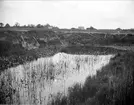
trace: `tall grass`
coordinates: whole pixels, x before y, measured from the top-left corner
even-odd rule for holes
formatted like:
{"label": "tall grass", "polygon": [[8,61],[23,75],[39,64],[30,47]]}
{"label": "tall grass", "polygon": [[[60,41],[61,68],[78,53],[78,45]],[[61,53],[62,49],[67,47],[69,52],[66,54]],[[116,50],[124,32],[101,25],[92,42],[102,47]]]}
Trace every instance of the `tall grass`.
{"label": "tall grass", "polygon": [[63,105],[64,102],[64,105],[133,105],[134,103],[133,101],[134,97],[134,62],[134,54],[132,53],[126,53],[124,54],[119,54],[112,58],[110,62],[107,66],[103,67],[101,71],[98,71],[96,76],[92,78],[90,77],[88,77],[83,87],[79,84],[74,85],[74,86],[69,88],[68,93],[68,95],[63,97],[64,98],[56,98],[56,100],[53,100],[53,105]]}
{"label": "tall grass", "polygon": [[[1,91],[0,92],[1,94],[0,98],[4,102],[0,102],[3,103],[8,104],[6,100],[3,100],[3,96],[4,98],[5,99],[9,99],[9,101],[14,101],[9,103],[18,104],[18,103],[23,104],[39,104],[41,103],[46,104],[59,92],[63,93],[58,95],[56,98],[52,103],[53,104],[57,103],[58,105],[59,103],[58,99],[59,100],[61,105],[66,104],[73,104],[83,102],[90,96],[93,96],[96,92],[98,88],[98,86],[96,89],[96,85],[91,85],[90,89],[85,86],[83,89],[82,85],[88,75],[95,75],[97,70],[98,70],[95,66],[97,65],[98,68],[102,67],[102,65],[106,65],[109,61],[109,60],[112,56],[113,55],[108,55],[106,56],[102,55],[98,56],[90,55],[74,55],[62,53],[58,53],[52,57],[42,58],[38,59],[35,61],[27,63],[23,65],[20,65],[16,67],[10,68],[2,72],[0,78],[0,87]],[[67,94],[67,90],[69,86],[73,86],[72,85],[77,82],[82,83],[78,84],[72,88],[69,88],[69,97],[71,98],[64,97],[62,96]],[[8,92],[11,93],[7,95]],[[11,99],[9,98],[7,97],[11,97]],[[4,89],[2,88],[5,87]],[[76,99],[77,101],[74,100]]]}

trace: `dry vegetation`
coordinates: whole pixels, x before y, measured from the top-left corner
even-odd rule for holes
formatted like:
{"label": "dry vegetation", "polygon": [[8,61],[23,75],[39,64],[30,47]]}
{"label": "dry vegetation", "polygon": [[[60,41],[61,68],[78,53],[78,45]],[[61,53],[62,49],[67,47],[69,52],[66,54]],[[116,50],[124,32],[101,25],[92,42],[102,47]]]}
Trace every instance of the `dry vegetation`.
{"label": "dry vegetation", "polygon": [[72,87],[67,91],[69,92],[68,96],[63,96],[58,95],[56,99],[52,101],[52,105],[133,105],[134,103],[133,101],[134,97],[134,74],[134,63],[133,65],[134,59],[134,54],[132,53],[127,53],[123,54],[119,54],[112,58],[110,62],[107,66],[103,67],[102,70],[97,72],[97,75],[92,78],[90,77],[87,78],[85,83],[84,86],[81,86],[81,84],[77,84]]}

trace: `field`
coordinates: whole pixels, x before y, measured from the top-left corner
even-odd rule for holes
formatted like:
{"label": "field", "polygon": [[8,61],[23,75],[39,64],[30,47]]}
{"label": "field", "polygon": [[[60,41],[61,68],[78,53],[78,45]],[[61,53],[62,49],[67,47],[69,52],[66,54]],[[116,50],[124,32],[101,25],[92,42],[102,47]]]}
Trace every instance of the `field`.
{"label": "field", "polygon": [[[85,82],[83,86],[78,83],[68,89],[68,96],[63,96],[59,93],[53,101],[52,99],[51,105],[133,105],[134,93],[134,63],[133,65],[134,59],[134,53],[133,55],[134,47],[134,34],[114,34],[108,33],[110,34],[102,33],[81,33],[77,32],[73,33],[68,32],[68,33],[58,30],[59,31],[51,30],[40,30],[35,29],[19,31],[15,29],[5,29],[0,31],[0,73],[7,69],[11,67],[15,67],[18,65],[27,63],[42,57],[51,57],[57,53],[61,52],[69,54],[86,55],[115,55],[112,59],[111,57],[109,64],[105,66],[99,71],[98,71],[96,75],[91,78],[91,76],[87,77]],[[6,104],[4,98],[6,97],[2,90],[2,86],[1,84],[0,95],[0,104]]]}

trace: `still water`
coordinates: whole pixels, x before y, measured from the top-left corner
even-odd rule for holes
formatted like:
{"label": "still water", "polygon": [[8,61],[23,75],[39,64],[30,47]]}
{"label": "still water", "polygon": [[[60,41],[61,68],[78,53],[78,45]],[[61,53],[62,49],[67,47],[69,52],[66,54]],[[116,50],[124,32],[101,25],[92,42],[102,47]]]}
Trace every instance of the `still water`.
{"label": "still water", "polygon": [[62,93],[63,95],[67,95],[68,87],[72,87],[75,83],[79,83],[84,84],[85,81],[88,76],[92,76],[96,75],[97,70],[101,70],[102,67],[108,64],[113,55],[75,55],[62,53],[58,53],[51,57],[41,58],[38,59],[38,60],[11,68],[8,69],[3,72],[0,77],[0,85],[2,92],[5,96],[6,93],[6,103],[9,104],[30,104],[41,105],[41,104],[45,105],[49,104],[49,103],[53,97],[57,95],[57,93]]}

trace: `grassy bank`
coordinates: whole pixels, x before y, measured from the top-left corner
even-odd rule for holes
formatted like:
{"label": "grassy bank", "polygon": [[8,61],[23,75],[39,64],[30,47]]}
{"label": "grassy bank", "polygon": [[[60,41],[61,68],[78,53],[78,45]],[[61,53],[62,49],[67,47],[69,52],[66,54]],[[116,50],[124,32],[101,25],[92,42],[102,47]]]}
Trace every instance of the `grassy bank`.
{"label": "grassy bank", "polygon": [[1,72],[6,69],[12,67],[14,67],[18,65],[23,64],[27,62],[29,62],[35,60],[36,60],[41,57],[46,57],[51,56],[58,52],[60,46],[51,46],[43,48],[35,49],[31,50],[27,50],[19,46],[20,47],[14,47],[10,48],[2,53],[1,52],[0,59],[0,72]]}
{"label": "grassy bank", "polygon": [[46,46],[45,47],[31,50],[27,50],[23,48],[19,45],[12,46],[12,44],[11,44],[8,46],[7,42],[5,45],[7,46],[3,47],[3,44],[1,48],[2,50],[0,54],[0,71],[3,71],[5,69],[16,66],[20,64],[23,64],[27,62],[35,60],[41,57],[46,57],[51,56],[59,52],[62,52],[70,54],[81,54],[96,55],[100,55],[115,54],[120,53],[118,52],[123,53],[127,52],[129,51],[122,50],[111,48],[102,47],[88,46],[70,46],[64,47],[56,45],[52,45]]}
{"label": "grassy bank", "polygon": [[[98,33],[91,34],[89,33],[72,33],[56,32],[52,30],[37,30],[33,28],[31,28],[25,32],[26,31],[21,31],[21,29],[8,29],[8,28],[0,31],[0,71],[10,67],[17,66],[17,65],[25,63],[25,62],[34,60],[40,57],[51,56],[58,52],[63,52],[73,54],[92,54],[96,55],[101,54],[115,54],[119,52],[127,52],[127,51],[106,47],[100,47],[94,46],[97,44],[102,46],[113,45],[115,44],[123,46],[126,45],[133,45],[134,41],[134,36],[132,35],[114,35]],[[28,48],[23,46],[25,42],[28,45],[32,47],[29,49],[31,49],[31,50],[27,50],[29,47]],[[65,47],[61,47],[65,44],[68,45]],[[37,47],[36,49],[32,49],[32,48]],[[36,45],[40,44],[39,45],[39,46]]]}
{"label": "grassy bank", "polygon": [[85,83],[84,86],[81,86],[81,84],[77,84],[72,87],[71,86],[68,90],[68,96],[66,96],[62,97],[60,94],[53,100],[51,104],[54,105],[133,105],[134,103],[133,101],[134,97],[134,74],[134,54],[132,53],[126,53],[124,54],[118,54],[113,58],[111,59],[110,63],[106,66],[102,68],[102,70],[97,72],[97,75],[92,78],[90,77],[87,78]]}
{"label": "grassy bank", "polygon": [[84,45],[86,46],[80,46],[72,45],[70,46],[64,47],[60,49],[60,53],[61,52],[72,54],[81,54],[96,55],[103,55],[112,54],[116,54],[120,52],[120,53],[123,52],[121,53],[126,52],[127,52],[129,51],[121,50],[117,49],[108,47],[101,47],[97,46],[99,47],[95,46],[87,45],[88,46]]}

